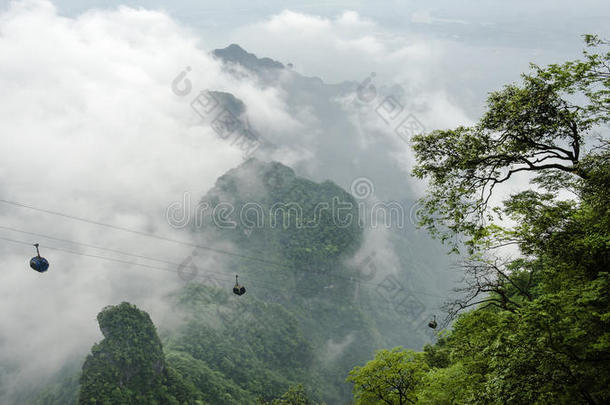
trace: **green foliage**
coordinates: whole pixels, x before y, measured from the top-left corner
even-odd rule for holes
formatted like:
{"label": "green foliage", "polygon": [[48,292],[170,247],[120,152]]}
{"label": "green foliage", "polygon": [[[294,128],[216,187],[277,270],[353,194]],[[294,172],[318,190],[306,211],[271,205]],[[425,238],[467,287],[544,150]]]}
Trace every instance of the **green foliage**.
{"label": "green foliage", "polygon": [[303,381],[311,381],[310,370],[313,354],[311,345],[304,337],[301,329],[294,316],[279,304],[264,302],[248,294],[241,297],[229,296],[224,292],[209,286],[190,284],[175,299],[178,304],[177,311],[186,311],[187,319],[183,326],[173,332],[172,338],[166,345],[168,362],[176,368],[184,377],[201,391],[205,400],[217,404],[253,404],[256,398],[277,398],[291,386]]}
{"label": "green foliage", "polygon": [[[550,66],[544,69],[533,65],[533,73],[522,75],[522,85],[510,84],[500,91],[492,92],[487,101],[488,110],[477,125],[449,130],[439,130],[414,137],[414,146],[417,162],[413,175],[430,180],[430,191],[424,199],[425,211],[422,222],[432,233],[444,240],[451,240],[454,234],[461,233],[467,238],[466,243],[474,249],[482,237],[486,237],[485,223],[494,220],[493,212],[486,209],[494,189],[522,172],[544,173],[540,183],[568,185],[591,176],[587,158],[582,157],[584,140],[596,126],[608,122],[610,83],[607,67],[610,60],[610,52],[594,54],[585,53],[585,60]],[[600,47],[610,44],[588,36],[588,44]],[[585,101],[581,105],[574,104],[573,100],[582,97]],[[602,146],[608,149],[608,141],[602,141]]]}
{"label": "green foliage", "polygon": [[[210,205],[209,215],[197,231],[215,231],[220,234],[214,237],[228,238],[255,251],[265,251],[271,254],[278,254],[293,267],[306,262],[312,268],[328,268],[337,263],[338,259],[352,253],[359,247],[363,232],[359,225],[357,204],[351,195],[330,181],[319,184],[296,176],[292,169],[277,163],[264,163],[252,158],[218,179],[215,186],[202,200]],[[212,213],[221,204],[227,208],[222,216]],[[347,207],[340,210],[336,207]]]}
{"label": "green foliage", "polygon": [[[334,277],[358,279],[360,271],[344,264],[360,246],[363,231],[358,220],[358,207],[354,198],[332,182],[317,183],[296,176],[293,170],[278,163],[268,163],[251,159],[221,177],[203,199],[211,208],[229,204],[234,209],[223,218],[204,217],[202,226],[192,228],[196,235],[205,240],[228,240],[234,243],[242,254],[265,258],[282,265],[267,265],[237,258],[226,261],[248,288],[248,293],[239,299],[240,307],[236,307],[232,296],[214,295],[203,287],[187,286],[186,299],[181,298],[181,305],[207,315],[182,331],[173,343],[183,345],[180,349],[203,361],[242,388],[267,400],[278,397],[292,385],[303,383],[310,391],[311,398],[332,403],[344,402],[350,395],[350,388],[341,377],[355,365],[365,360],[369,353],[385,344],[387,336],[405,336],[405,329],[397,324],[397,319],[404,322],[407,316],[398,316],[376,302],[365,309],[353,306],[356,283],[345,282]],[[338,353],[326,353],[332,347],[346,341],[347,346]],[[223,353],[216,356],[205,356],[200,346],[213,347],[210,353]],[[390,324],[393,332],[381,333],[380,321]],[[332,208],[340,205],[348,208],[334,218]],[[361,291],[360,296],[364,304],[370,303],[369,292]],[[271,295],[269,290],[256,288],[260,284],[274,287]],[[227,330],[221,326],[234,324],[240,327]],[[239,216],[244,209],[251,215],[246,218]],[[225,355],[236,360],[230,362],[224,359]],[[220,223],[236,225],[221,228]],[[257,215],[253,215],[256,207],[261,208]],[[249,280],[256,280],[251,288]]]}
{"label": "green foliage", "polygon": [[267,402],[263,400],[259,400],[258,404],[261,405],[318,405],[309,399],[305,390],[303,386],[300,384],[295,386],[291,386],[287,392],[283,394],[280,398],[275,399],[270,402]]}
{"label": "green foliage", "polygon": [[473,373],[466,369],[462,363],[456,362],[445,368],[433,368],[426,374],[417,390],[418,404],[433,405],[469,404],[476,403],[479,391],[483,389],[482,383],[484,380],[482,375],[477,373]]}
{"label": "green foliage", "polygon": [[[608,140],[598,140],[597,146],[584,153],[585,135],[594,126],[608,122],[609,54],[586,54],[584,60],[543,68],[535,67],[534,75],[524,75],[523,86],[512,85],[490,96],[488,111],[476,127],[434,132],[417,138],[415,148],[418,159],[417,176],[430,178],[432,186],[427,197],[428,215],[424,221],[433,232],[463,232],[467,236],[471,255],[466,265],[465,296],[450,304],[456,314],[466,308],[476,308],[458,316],[452,327],[436,344],[425,347],[422,362],[417,363],[420,374],[409,400],[424,404],[602,404],[610,402],[610,154]],[[511,195],[501,207],[489,208],[487,203],[494,187],[520,171],[535,171],[537,189],[529,188]],[[399,369],[378,366],[366,389],[401,378]],[[520,255],[501,258],[496,248],[508,245],[517,246]],[[589,35],[586,42],[593,47],[609,44]],[[584,105],[573,105],[570,101],[577,92],[584,96]],[[362,397],[362,381],[357,381],[355,387],[357,401]],[[510,218],[511,227],[499,225],[498,218]],[[403,403],[395,396],[388,404]],[[363,374],[357,367],[352,373]]]}
{"label": "green foliage", "polygon": [[37,397],[34,401],[34,405],[76,404],[78,400],[79,385],[80,373],[67,372],[65,377],[56,383],[48,385]]}
{"label": "green foliage", "polygon": [[169,351],[167,355],[167,363],[179,373],[187,383],[195,387],[199,391],[206,402],[220,405],[229,404],[245,404],[251,402],[252,394],[241,388],[225,375],[221,372],[212,370],[206,362],[193,358],[190,354],[179,351]]}
{"label": "green foliage", "polygon": [[92,347],[92,354],[88,356],[84,364],[80,382],[79,404],[139,404],[143,403],[156,404],[189,404],[197,402],[198,392],[184,383],[181,376],[174,370],[166,365],[161,343],[149,315],[124,301],[121,305],[107,307],[97,316],[100,327],[105,339]]}
{"label": "green foliage", "polygon": [[348,376],[347,381],[354,383],[354,391],[355,403],[361,405],[384,403],[391,404],[399,404],[414,403],[418,400],[417,389],[426,374],[428,367],[424,360],[423,354],[400,348],[395,348],[390,351],[382,350],[377,352],[375,358],[362,367],[355,367]]}

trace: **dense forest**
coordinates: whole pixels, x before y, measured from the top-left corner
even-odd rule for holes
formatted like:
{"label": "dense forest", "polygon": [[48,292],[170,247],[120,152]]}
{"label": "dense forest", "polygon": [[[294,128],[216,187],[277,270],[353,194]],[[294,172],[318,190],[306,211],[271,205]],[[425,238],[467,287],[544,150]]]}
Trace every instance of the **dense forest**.
{"label": "dense forest", "polygon": [[[464,298],[447,303],[448,314],[457,318],[451,328],[439,334],[438,341],[419,353],[399,348],[378,352],[374,360],[353,370],[347,379],[354,383],[356,404],[423,404],[602,404],[610,402],[610,145],[607,138],[591,136],[610,121],[610,53],[599,52],[610,44],[594,36],[585,36],[588,49],[584,59],[546,67],[532,66],[533,72],[524,76],[521,85],[510,85],[490,95],[486,112],[476,126],[434,132],[417,137],[413,142],[418,161],[414,175],[431,181],[426,201],[427,213],[421,224],[443,240],[455,233],[463,235],[463,246],[450,245],[464,257]],[[491,196],[501,184],[517,176],[519,172],[529,173],[527,186],[507,198],[501,206],[491,207]],[[509,255],[500,252],[510,246]]]}
{"label": "dense forest", "polygon": [[[587,49],[582,60],[532,69],[519,84],[511,84],[489,95],[486,111],[475,126],[428,132],[412,139],[417,162],[413,175],[428,182],[420,225],[445,244],[446,250],[460,258],[462,279],[455,299],[446,303],[446,320],[440,321],[435,343],[423,346],[426,332],[414,327],[406,334],[395,324],[412,325],[420,313],[388,314],[387,308],[364,290],[354,306],[354,289],[339,281],[358,277],[358,271],[344,261],[360,247],[363,235],[357,223],[339,228],[330,216],[316,217],[316,203],[337,200],[354,203],[352,196],[331,182],[317,183],[297,177],[287,166],[250,160],[223,176],[202,200],[214,204],[230,201],[237,208],[255,200],[267,208],[278,202],[297,201],[304,207],[304,220],[318,220],[316,228],[302,229],[290,217],[280,228],[269,221],[253,230],[204,226],[217,219],[207,216],[188,230],[200,241],[226,239],[239,246],[244,255],[264,252],[265,258],[281,265],[256,268],[245,259],[234,258],[223,264],[242,274],[256,274],[259,285],[275,285],[275,296],[253,285],[246,295],[238,297],[222,286],[198,282],[196,267],[183,289],[169,298],[176,313],[182,314],[181,323],[172,330],[155,327],[148,314],[128,302],[102,309],[97,318],[104,340],[94,345],[79,372],[66,372],[35,400],[40,404],[333,404],[351,401],[355,404],[609,404],[610,400],[610,141],[598,132],[605,130],[610,119],[610,52],[602,51],[610,44],[594,36],[585,36]],[[318,350],[331,342],[348,350]],[[511,184],[511,194],[500,194],[504,184]],[[317,274],[310,278],[303,265]]]}

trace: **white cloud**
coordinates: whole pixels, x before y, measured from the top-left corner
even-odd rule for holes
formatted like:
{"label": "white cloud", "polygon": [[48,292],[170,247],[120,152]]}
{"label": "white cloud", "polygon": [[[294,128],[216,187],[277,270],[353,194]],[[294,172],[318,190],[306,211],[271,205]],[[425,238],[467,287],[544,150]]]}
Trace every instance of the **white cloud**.
{"label": "white cloud", "polygon": [[[397,35],[352,11],[346,11],[333,18],[327,18],[290,11],[284,11],[264,21],[252,24],[236,30],[233,37],[248,48],[262,55],[271,55],[295,64],[297,70],[307,75],[323,75],[323,79],[328,82],[338,82],[348,80],[355,80],[373,71],[385,76],[386,80],[393,79],[399,71],[415,72],[425,65],[429,76],[436,60],[440,55],[438,42],[426,41],[426,51],[422,53],[422,43],[415,37]],[[413,47],[417,43],[420,47]]]}
{"label": "white cloud", "polygon": [[[208,56],[206,44],[161,12],[123,7],[113,10],[92,10],[73,18],[61,17],[49,1],[14,2],[0,17],[0,185],[1,198],[125,227],[163,234],[173,234],[164,220],[165,208],[188,190],[199,198],[219,176],[242,161],[241,151],[216,135],[188,105],[200,89],[223,89],[243,95],[248,102],[256,100],[255,112],[266,127],[290,125],[290,118],[267,112],[284,110],[280,95],[247,80],[239,82],[221,72],[219,64]],[[0,263],[3,270],[0,286],[0,364],[19,364],[20,371],[2,382],[9,391],[26,379],[30,384],[56,370],[67,357],[84,353],[99,336],[94,317],[103,306],[128,299],[151,311],[153,318],[161,316],[160,296],[178,285],[179,279],[170,265],[168,272],[99,260],[46,249],[49,245],[83,251],[80,247],[0,229],[0,236],[30,242],[40,239],[42,253],[52,262],[48,273],[39,275],[27,267],[35,248],[0,240]],[[179,263],[191,249],[0,203],[0,225],[160,258]],[[180,97],[171,92],[171,82],[187,66],[193,67],[188,77],[194,87],[188,96]],[[88,249],[91,254],[109,254]],[[134,258],[115,256],[131,262]]]}
{"label": "white cloud", "polygon": [[469,22],[464,20],[458,19],[453,19],[441,18],[433,17],[430,10],[419,10],[412,13],[411,18],[411,22],[416,23],[428,24],[441,23],[460,24],[468,26]]}
{"label": "white cloud", "polygon": [[[332,173],[340,185],[349,185],[349,179],[378,170],[393,174],[385,176],[388,183],[408,188],[412,160],[408,145],[395,134],[393,123],[387,124],[374,111],[385,96],[392,95],[398,98],[405,108],[404,114],[413,113],[428,130],[450,127],[471,122],[462,109],[450,101],[445,85],[456,78],[447,74],[446,45],[444,41],[425,39],[416,35],[398,34],[353,11],[345,11],[332,18],[285,10],[265,20],[236,29],[231,38],[259,56],[268,56],[286,63],[293,62],[296,71],[306,76],[321,76],[326,83],[349,81],[359,83],[375,71],[374,85],[379,93],[377,99],[363,108],[353,109],[354,94],[337,101],[348,114],[358,113],[345,124],[345,117],[322,118],[326,100],[318,99],[317,114],[307,114],[308,102],[315,106],[316,100],[301,101],[293,117],[302,124],[292,127],[275,138],[297,150],[309,149],[315,153],[302,153],[300,162],[306,173],[320,180]],[[335,151],[331,156],[327,151]]]}

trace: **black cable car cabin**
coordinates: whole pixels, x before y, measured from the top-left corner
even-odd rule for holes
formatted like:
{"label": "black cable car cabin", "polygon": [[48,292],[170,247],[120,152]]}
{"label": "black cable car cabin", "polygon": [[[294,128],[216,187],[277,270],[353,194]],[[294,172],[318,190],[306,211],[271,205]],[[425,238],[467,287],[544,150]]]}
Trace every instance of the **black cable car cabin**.
{"label": "black cable car cabin", "polygon": [[37,255],[37,256],[31,258],[30,263],[30,267],[34,270],[40,273],[46,272],[47,271],[49,267],[49,263],[46,258],[40,256],[39,249],[39,244],[35,242],[34,246],[36,247]]}
{"label": "black cable car cabin", "polygon": [[244,286],[238,284],[238,275],[236,275],[236,282],[234,287],[233,288],[233,293],[239,296],[245,294],[246,290]]}

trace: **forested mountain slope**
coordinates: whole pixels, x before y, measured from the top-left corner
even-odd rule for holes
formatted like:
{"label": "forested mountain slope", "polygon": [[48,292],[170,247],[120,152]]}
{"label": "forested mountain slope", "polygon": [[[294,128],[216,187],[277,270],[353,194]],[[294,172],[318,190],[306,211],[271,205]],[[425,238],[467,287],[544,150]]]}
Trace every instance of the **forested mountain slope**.
{"label": "forested mountain slope", "polygon": [[[351,395],[351,386],[344,381],[348,371],[368,358],[378,349],[398,343],[419,349],[430,338],[422,321],[429,313],[422,311],[424,303],[401,291],[408,298],[398,297],[400,311],[393,300],[388,300],[386,289],[396,287],[365,277],[371,270],[350,260],[362,246],[366,229],[359,219],[359,207],[353,196],[331,182],[318,183],[296,176],[293,170],[281,164],[250,159],[218,179],[215,186],[201,199],[200,210],[187,229],[196,243],[221,247],[240,254],[231,256],[195,250],[187,265],[176,271],[186,284],[169,297],[165,297],[175,318],[171,329],[159,324],[160,340],[147,316],[126,303],[105,309],[98,317],[105,339],[94,346],[80,377],[80,403],[105,403],[99,398],[120,398],[128,403],[136,403],[144,397],[162,403],[200,400],[212,404],[245,404],[276,398],[301,383],[311,400],[329,403],[347,403]],[[38,402],[51,404],[67,397],[61,393],[79,388],[71,380],[48,389]],[[405,286],[414,283],[407,268],[394,273],[380,269]],[[237,296],[230,291],[237,273],[248,291],[244,296]],[[409,235],[400,230],[393,233],[395,239],[404,242]],[[434,291],[433,284],[423,288]],[[332,207],[343,206],[342,212]],[[407,255],[404,260],[416,260]]]}

